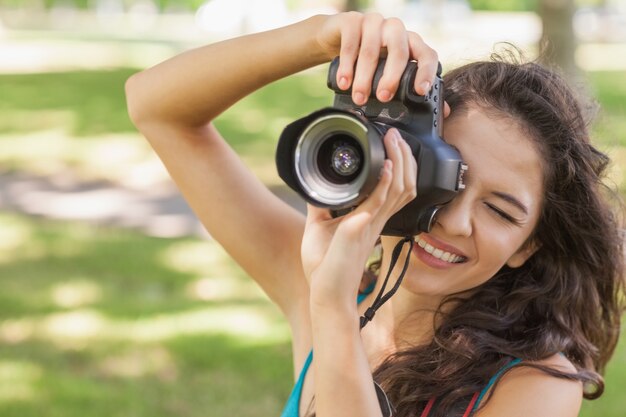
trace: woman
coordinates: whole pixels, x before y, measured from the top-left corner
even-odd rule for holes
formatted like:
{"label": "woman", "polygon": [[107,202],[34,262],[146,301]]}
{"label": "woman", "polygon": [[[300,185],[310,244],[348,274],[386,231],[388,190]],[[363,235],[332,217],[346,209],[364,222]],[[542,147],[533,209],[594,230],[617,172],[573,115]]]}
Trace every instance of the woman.
{"label": "woman", "polygon": [[[559,77],[533,64],[476,63],[446,74],[447,115],[443,139],[458,148],[469,167],[465,190],[440,211],[431,232],[419,234],[408,256],[409,264],[400,290],[377,311],[376,318],[359,332],[359,319],[382,286],[382,278],[360,304],[356,302],[365,264],[387,219],[415,197],[416,162],[395,128],[383,137],[388,157],[375,190],[355,211],[334,220],[327,211],[309,205],[306,218],[271,194],[245,167],[210,122],[239,99],[270,82],[340,56],[337,82],[342,89],[352,88],[352,100],[359,105],[367,101],[377,60],[383,52],[388,59],[375,96],[382,102],[392,99],[408,59],[419,61],[414,88],[419,95],[429,91],[437,69],[438,56],[417,34],[407,31],[400,20],[353,12],[329,16],[317,16],[287,27],[217,43],[185,53],[130,78],[126,85],[130,116],[155,149],[202,223],[282,310],[292,327],[295,374],[301,376],[283,416],[381,416],[384,399],[378,396],[373,380],[382,386],[398,416],[451,415],[572,417],[578,414],[583,395],[594,399],[604,389],[600,375],[617,342],[621,310],[618,301],[623,268],[622,245],[617,222],[599,193],[600,178],[608,159],[591,146],[579,105]],[[397,238],[382,237],[380,271],[387,271]],[[308,371],[311,348],[316,355]]]}

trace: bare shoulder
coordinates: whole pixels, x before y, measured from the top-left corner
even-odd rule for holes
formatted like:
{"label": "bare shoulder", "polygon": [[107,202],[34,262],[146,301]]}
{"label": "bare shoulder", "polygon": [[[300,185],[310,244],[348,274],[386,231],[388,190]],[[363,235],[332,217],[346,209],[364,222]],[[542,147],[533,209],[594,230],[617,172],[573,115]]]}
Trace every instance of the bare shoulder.
{"label": "bare shoulder", "polygon": [[[552,376],[539,369],[528,366],[520,366],[512,369],[504,375],[495,387],[490,399],[476,414],[477,417],[493,417],[497,416],[518,417],[526,416],[547,417],[577,417],[582,403],[583,388],[581,382]],[[556,354],[546,359],[532,363],[551,367],[556,370],[570,373],[577,372],[574,366],[564,355]]]}

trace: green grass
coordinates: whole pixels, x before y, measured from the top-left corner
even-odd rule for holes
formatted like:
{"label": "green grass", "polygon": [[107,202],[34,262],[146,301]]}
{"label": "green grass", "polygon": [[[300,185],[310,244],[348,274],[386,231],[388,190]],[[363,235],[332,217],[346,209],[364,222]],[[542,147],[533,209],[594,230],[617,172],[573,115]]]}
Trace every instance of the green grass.
{"label": "green grass", "polygon": [[[29,218],[14,214],[0,214],[0,416],[226,416],[277,416],[292,385],[291,357],[287,325],[278,312],[217,244],[193,238],[177,239],[150,238],[131,231]],[[127,119],[122,86],[134,69],[117,70],[42,74],[0,75],[0,170],[48,172],[67,169],[77,174],[110,175],[155,157]],[[332,96],[325,86],[323,71],[311,71],[273,84],[244,99],[217,120],[218,127],[243,158],[273,173],[273,150],[284,124],[330,103]],[[590,84],[602,107],[594,132],[594,141],[616,159],[612,179],[626,192],[626,72],[589,73]],[[622,342],[607,370],[605,395],[599,400],[585,403],[582,416],[622,417],[624,405],[621,389],[626,383],[626,339]],[[102,164],[101,147],[110,144],[127,151],[116,158],[116,165]]]}
{"label": "green grass", "polygon": [[4,213],[0,218],[0,416],[195,416],[218,415],[264,416],[277,415],[288,394],[291,383],[291,355],[287,327],[277,310],[215,243],[194,239],[167,239],[149,238],[133,232],[71,223],[50,222]]}
{"label": "green grass", "polygon": [[84,136],[104,133],[133,131],[134,129],[127,115],[124,92],[124,81],[133,73],[132,69],[118,69],[103,71],[82,71],[5,75],[0,76],[0,89],[2,96],[0,103],[0,133],[33,131],[62,126],[66,127],[69,133],[79,138]]}

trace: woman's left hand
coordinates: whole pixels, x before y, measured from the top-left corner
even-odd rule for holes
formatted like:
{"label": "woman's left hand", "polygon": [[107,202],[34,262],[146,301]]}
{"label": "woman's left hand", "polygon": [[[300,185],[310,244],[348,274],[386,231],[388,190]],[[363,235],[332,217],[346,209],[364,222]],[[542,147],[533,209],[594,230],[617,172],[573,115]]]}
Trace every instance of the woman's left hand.
{"label": "woman's left hand", "polygon": [[305,274],[309,282],[311,307],[350,308],[356,311],[356,299],[365,264],[387,220],[416,196],[417,164],[409,146],[395,129],[390,129],[384,137],[384,143],[388,157],[382,170],[380,180],[372,194],[353,211],[341,217],[333,218],[328,210],[309,205],[305,230],[301,250],[302,261]]}

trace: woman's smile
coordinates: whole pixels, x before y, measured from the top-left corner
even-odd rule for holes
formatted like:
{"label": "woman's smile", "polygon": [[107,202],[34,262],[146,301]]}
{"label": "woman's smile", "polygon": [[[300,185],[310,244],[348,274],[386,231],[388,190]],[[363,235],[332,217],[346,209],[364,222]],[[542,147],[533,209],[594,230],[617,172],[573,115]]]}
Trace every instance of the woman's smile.
{"label": "woman's smile", "polygon": [[420,260],[431,267],[439,269],[442,268],[449,268],[467,261],[467,257],[461,253],[458,249],[452,247],[424,234],[421,234],[415,237],[415,244],[413,247],[413,251]]}

